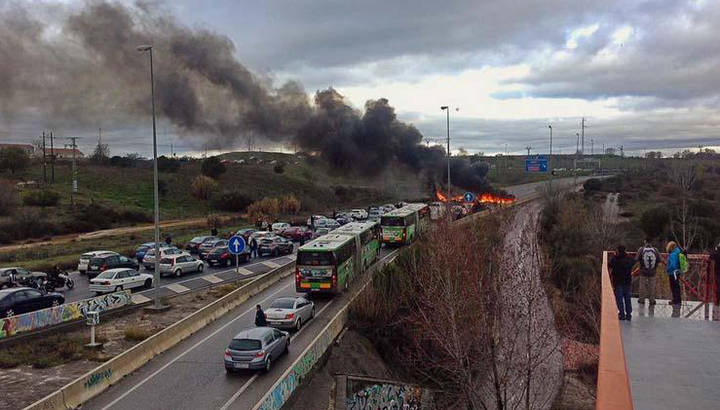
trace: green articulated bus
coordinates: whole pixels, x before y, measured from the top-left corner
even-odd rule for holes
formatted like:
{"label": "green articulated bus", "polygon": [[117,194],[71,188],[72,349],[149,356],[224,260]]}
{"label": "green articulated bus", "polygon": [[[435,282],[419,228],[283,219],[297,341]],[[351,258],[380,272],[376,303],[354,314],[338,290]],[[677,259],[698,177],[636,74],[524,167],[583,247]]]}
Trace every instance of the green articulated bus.
{"label": "green articulated bus", "polygon": [[382,242],[386,244],[393,244],[402,245],[411,243],[421,232],[429,226],[430,216],[430,210],[427,204],[409,204],[401,208],[394,210],[386,214],[381,217]]}
{"label": "green articulated bus", "polygon": [[361,271],[364,272],[377,260],[380,250],[381,245],[380,240],[380,224],[376,221],[367,221],[363,222],[352,222],[338,228],[333,231],[335,233],[358,236],[358,244],[359,248],[358,252],[360,256],[360,263]]}
{"label": "green articulated bus", "polygon": [[360,273],[359,248],[359,239],[357,235],[331,233],[320,237],[300,247],[297,253],[295,276],[296,291],[300,293],[340,293],[348,288],[350,282]]}

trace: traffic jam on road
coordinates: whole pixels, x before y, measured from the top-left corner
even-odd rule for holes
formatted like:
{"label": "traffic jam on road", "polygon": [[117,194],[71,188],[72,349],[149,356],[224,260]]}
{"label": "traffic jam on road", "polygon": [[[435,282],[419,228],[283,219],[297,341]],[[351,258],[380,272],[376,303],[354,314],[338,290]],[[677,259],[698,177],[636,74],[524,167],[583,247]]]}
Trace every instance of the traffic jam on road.
{"label": "traffic jam on road", "polygon": [[[78,259],[77,271],[69,273],[58,267],[50,272],[32,272],[20,267],[0,267],[0,288],[33,289],[37,291],[4,297],[5,303],[11,305],[2,316],[45,308],[57,304],[123,290],[140,291],[154,288],[156,279],[153,274],[157,260],[162,285],[190,275],[237,267],[255,260],[297,254],[296,289],[299,293],[329,292],[336,293],[345,289],[357,274],[367,269],[376,259],[381,245],[396,246],[412,242],[430,219],[436,219],[445,213],[444,198],[438,193],[439,201],[428,204],[410,204],[403,202],[333,212],[331,216],[317,214],[309,216],[305,225],[296,227],[284,222],[260,224],[255,228],[244,228],[225,238],[214,235],[193,236],[183,247],[164,242],[159,244],[159,258],[154,242],[146,242],[138,245],[133,255],[122,255],[114,251],[102,249],[83,253]],[[475,206],[459,200],[450,209],[459,218],[474,210]],[[37,299],[37,303],[23,302],[21,308],[12,308],[14,298],[19,301]],[[233,238],[242,239],[242,247],[237,249],[238,244],[232,242]],[[79,276],[85,277],[77,288]],[[40,300],[53,300],[50,305]]]}

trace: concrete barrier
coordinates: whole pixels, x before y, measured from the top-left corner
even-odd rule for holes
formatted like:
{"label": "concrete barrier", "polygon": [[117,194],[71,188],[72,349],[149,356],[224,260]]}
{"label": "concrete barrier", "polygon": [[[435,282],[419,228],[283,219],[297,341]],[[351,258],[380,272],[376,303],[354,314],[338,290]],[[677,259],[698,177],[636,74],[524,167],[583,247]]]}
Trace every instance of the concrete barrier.
{"label": "concrete barrier", "polygon": [[292,274],[292,262],[257,278],[250,282],[139,343],[131,348],[73,381],[54,393],[28,406],[25,410],[48,409],[74,409],[96,396],[112,385],[139,368],[155,356],[167,350],[221,316],[243,303],[249,298],[288,276]]}
{"label": "concrete barrier", "polygon": [[122,307],[131,303],[131,296],[129,290],[125,290],[61,305],[31,312],[6,318],[0,319],[0,340],[7,339],[20,334],[34,331],[51,326],[83,319],[87,311],[98,311],[102,312]]}

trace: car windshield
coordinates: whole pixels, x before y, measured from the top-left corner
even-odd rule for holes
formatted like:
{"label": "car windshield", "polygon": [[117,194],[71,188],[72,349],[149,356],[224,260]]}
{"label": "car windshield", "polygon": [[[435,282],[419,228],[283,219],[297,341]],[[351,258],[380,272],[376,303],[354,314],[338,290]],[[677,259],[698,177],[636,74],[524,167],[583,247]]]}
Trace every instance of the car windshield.
{"label": "car windshield", "polygon": [[309,265],[320,266],[333,265],[333,258],[331,252],[309,252],[306,251],[302,252],[298,252],[297,257],[297,265]]}
{"label": "car windshield", "polygon": [[137,250],[137,251],[141,252],[146,251],[151,248],[148,246],[143,245],[143,246],[138,247]]}
{"label": "car windshield", "polygon": [[204,237],[195,237],[191,239],[190,242],[196,243],[203,242],[203,240],[206,238]]}
{"label": "car windshield", "polygon": [[84,254],[83,253],[80,257],[80,259],[89,259],[93,257],[93,255],[88,253]]}
{"label": "car windshield", "polygon": [[116,273],[115,272],[105,271],[107,272],[103,272],[96,277],[99,279],[113,279]]}
{"label": "car windshield", "polygon": [[295,300],[292,298],[283,298],[275,300],[271,305],[270,308],[283,309],[292,309],[294,306]]}
{"label": "car windshield", "polygon": [[271,244],[273,243],[273,239],[262,239],[261,242],[263,244]]}
{"label": "car windshield", "polygon": [[230,350],[243,351],[253,351],[261,349],[261,341],[252,339],[232,339],[229,346]]}
{"label": "car windshield", "polygon": [[384,226],[404,226],[405,222],[403,217],[382,216],[381,225]]}

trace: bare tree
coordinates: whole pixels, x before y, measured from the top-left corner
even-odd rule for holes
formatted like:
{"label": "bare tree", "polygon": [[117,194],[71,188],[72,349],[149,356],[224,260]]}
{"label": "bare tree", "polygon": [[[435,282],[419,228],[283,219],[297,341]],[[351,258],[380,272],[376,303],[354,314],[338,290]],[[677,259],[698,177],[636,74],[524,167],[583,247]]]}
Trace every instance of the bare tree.
{"label": "bare tree", "polygon": [[676,242],[678,242],[682,248],[686,250],[691,248],[696,237],[698,229],[698,223],[697,218],[692,215],[689,208],[688,201],[691,191],[694,187],[697,181],[698,176],[697,169],[695,165],[684,167],[678,167],[673,170],[672,178],[675,183],[680,189],[681,197],[680,207],[676,211],[670,222],[671,232]]}

